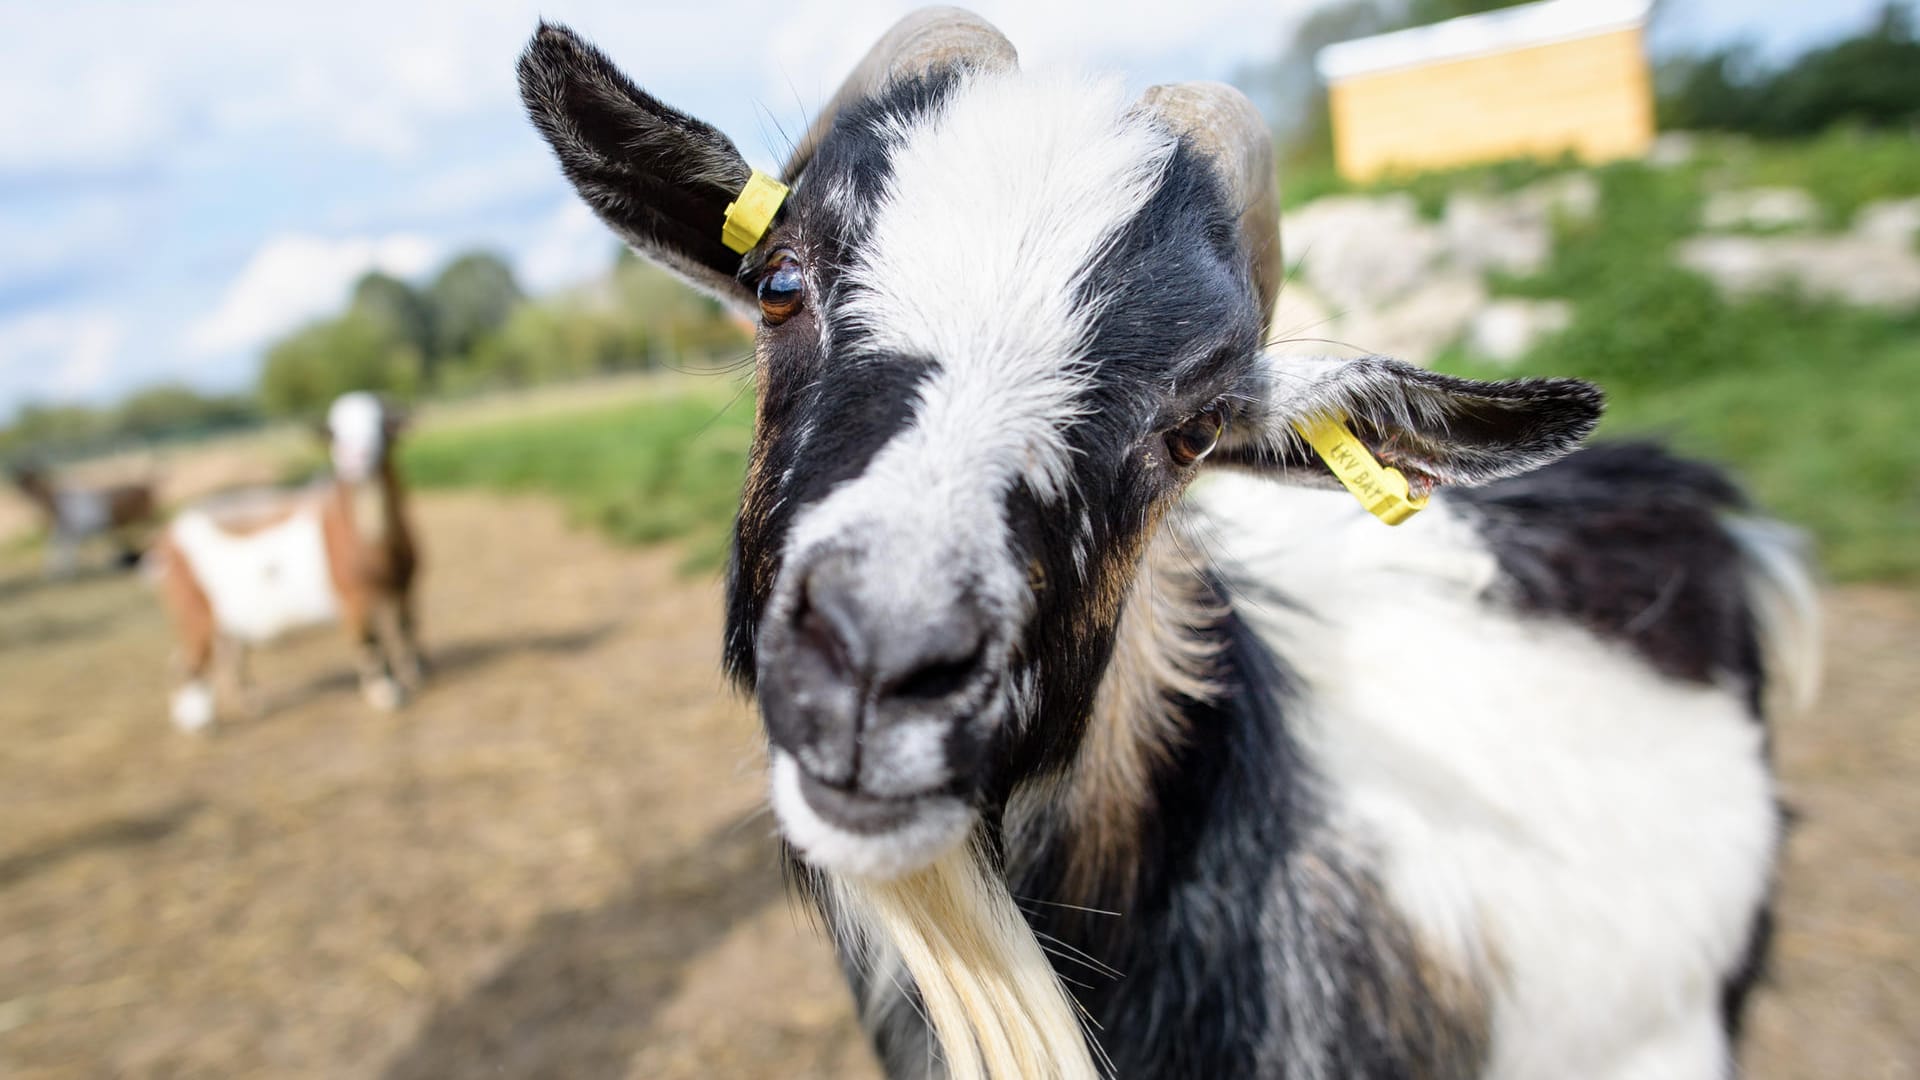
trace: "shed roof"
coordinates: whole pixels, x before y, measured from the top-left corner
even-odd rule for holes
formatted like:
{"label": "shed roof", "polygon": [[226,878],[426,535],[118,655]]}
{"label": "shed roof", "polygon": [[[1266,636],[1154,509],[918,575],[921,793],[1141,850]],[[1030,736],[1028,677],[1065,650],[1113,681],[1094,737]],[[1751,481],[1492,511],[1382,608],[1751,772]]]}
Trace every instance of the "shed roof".
{"label": "shed roof", "polygon": [[1315,65],[1324,79],[1333,82],[1395,69],[1455,60],[1644,26],[1653,0],[1546,0],[1330,45],[1318,52]]}

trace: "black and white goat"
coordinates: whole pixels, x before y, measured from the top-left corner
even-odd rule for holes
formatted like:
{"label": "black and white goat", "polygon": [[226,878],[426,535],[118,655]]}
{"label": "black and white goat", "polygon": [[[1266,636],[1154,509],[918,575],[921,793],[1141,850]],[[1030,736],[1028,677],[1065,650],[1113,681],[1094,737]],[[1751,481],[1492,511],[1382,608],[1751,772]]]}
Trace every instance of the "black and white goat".
{"label": "black and white goat", "polygon": [[[793,193],[744,258],[722,244],[722,221],[751,171],[724,135],[646,95],[567,29],[543,25],[519,64],[526,106],[588,204],[638,250],[758,317],[757,425],[730,573],[726,664],[758,698],[771,744],[772,801],[801,887],[824,913],[883,1061],[893,1076],[1726,1077],[1744,996],[1763,951],[1779,830],[1764,714],[1809,685],[1815,652],[1808,581],[1781,529],[1751,516],[1717,472],[1635,445],[1571,452],[1598,420],[1600,393],[1573,380],[1472,383],[1381,359],[1292,359],[1262,346],[1280,267],[1271,148],[1258,114],[1220,85],[1159,86],[1131,103],[1111,81],[1019,71],[1011,45],[977,17],[941,9],[912,16],[885,36],[807,134],[786,171]],[[1339,491],[1295,427],[1336,416],[1432,504],[1400,529],[1384,528]]]}

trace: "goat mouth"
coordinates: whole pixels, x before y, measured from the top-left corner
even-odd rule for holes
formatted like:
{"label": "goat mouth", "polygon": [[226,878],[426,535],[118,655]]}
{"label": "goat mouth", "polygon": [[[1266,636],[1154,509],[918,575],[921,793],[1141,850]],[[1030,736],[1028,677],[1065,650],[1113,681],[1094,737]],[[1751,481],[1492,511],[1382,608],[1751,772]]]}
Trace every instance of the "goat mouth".
{"label": "goat mouth", "polygon": [[954,846],[970,832],[975,813],[964,799],[942,791],[898,797],[881,797],[832,787],[808,775],[791,755],[777,749],[773,750],[771,802],[785,838],[804,860],[820,868],[865,877],[892,878],[925,866]]}
{"label": "goat mouth", "polygon": [[916,817],[920,802],[934,795],[877,796],[827,785],[803,769],[800,776],[800,794],[822,819],[847,831],[864,835],[876,835],[892,831],[910,823]]}

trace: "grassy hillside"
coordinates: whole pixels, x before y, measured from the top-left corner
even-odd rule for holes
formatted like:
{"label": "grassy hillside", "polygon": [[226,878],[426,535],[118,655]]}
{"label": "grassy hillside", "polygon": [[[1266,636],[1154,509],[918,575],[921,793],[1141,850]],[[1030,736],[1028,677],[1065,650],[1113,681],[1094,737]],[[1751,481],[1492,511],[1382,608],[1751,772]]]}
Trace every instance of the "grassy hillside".
{"label": "grassy hillside", "polygon": [[[1588,222],[1561,226],[1552,262],[1536,277],[1494,281],[1498,294],[1565,298],[1574,302],[1574,322],[1566,332],[1541,344],[1519,365],[1521,373],[1574,375],[1598,381],[1612,401],[1603,434],[1659,433],[1683,449],[1732,464],[1764,507],[1814,531],[1827,571],[1838,579],[1920,579],[1920,312],[1892,313],[1811,300],[1788,293],[1743,300],[1724,300],[1704,279],[1673,264],[1672,248],[1695,231],[1705,191],[1765,184],[1804,187],[1822,206],[1828,227],[1845,227],[1858,207],[1872,200],[1920,195],[1920,142],[1839,133],[1809,143],[1778,145],[1711,143],[1687,166],[1663,170],[1628,162],[1596,170],[1601,192],[1600,211]],[[1482,377],[1505,373],[1456,351],[1441,366]]]}

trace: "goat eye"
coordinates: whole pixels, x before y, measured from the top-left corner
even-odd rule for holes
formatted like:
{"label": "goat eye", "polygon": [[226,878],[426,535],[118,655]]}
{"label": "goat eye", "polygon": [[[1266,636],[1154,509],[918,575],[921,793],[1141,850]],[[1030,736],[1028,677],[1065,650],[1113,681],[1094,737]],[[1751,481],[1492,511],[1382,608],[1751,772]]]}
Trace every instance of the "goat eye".
{"label": "goat eye", "polygon": [[797,313],[800,308],[804,291],[804,276],[799,262],[788,253],[776,254],[757,284],[757,293],[764,321],[770,325],[777,325]]}
{"label": "goat eye", "polygon": [[1178,466],[1184,468],[1194,465],[1205,457],[1214,449],[1224,432],[1225,414],[1218,406],[1210,406],[1167,433],[1166,442],[1171,459]]}

